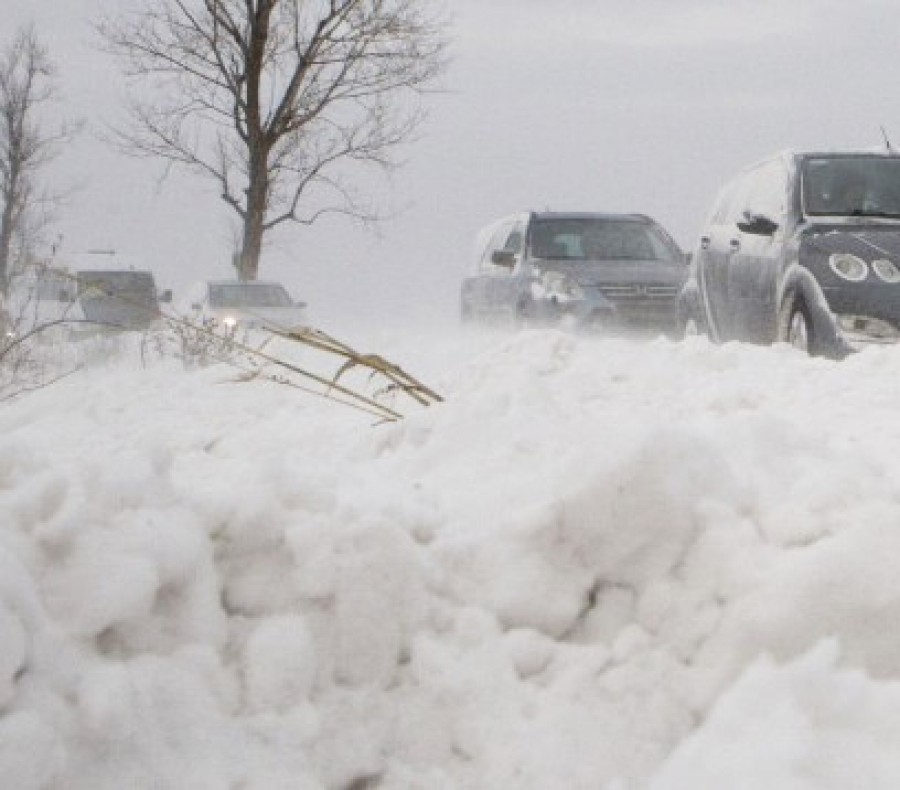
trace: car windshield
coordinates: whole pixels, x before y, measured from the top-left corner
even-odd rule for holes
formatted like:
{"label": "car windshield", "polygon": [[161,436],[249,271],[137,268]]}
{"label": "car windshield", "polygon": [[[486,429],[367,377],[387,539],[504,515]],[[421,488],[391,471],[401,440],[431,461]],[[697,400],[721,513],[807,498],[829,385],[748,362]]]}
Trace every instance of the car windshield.
{"label": "car windshield", "polygon": [[291,300],[287,292],[281,285],[275,284],[245,283],[235,283],[231,284],[216,284],[210,286],[210,305],[214,308],[286,307],[291,305]]}
{"label": "car windshield", "polygon": [[802,192],[804,214],[814,216],[865,216],[895,218],[900,219],[900,157],[890,157],[882,155],[860,156],[846,156],[815,156],[804,161],[802,169]]}
{"label": "car windshield", "polygon": [[583,218],[552,218],[536,220],[533,224],[530,239],[531,255],[537,258],[580,261],[589,260],[639,260],[676,261],[679,256],[677,248],[655,227],[644,222],[606,218],[587,217]]}
{"label": "car windshield", "polygon": [[136,327],[146,324],[158,314],[158,303],[155,282],[151,273],[144,271],[98,271],[80,271],[77,276],[78,296],[86,318],[90,321],[126,327]]}

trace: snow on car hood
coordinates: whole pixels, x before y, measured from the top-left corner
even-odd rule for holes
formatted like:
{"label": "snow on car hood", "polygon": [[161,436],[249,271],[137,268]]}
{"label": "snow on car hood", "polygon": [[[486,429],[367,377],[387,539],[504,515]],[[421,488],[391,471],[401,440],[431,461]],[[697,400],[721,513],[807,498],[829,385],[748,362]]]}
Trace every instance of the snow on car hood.
{"label": "snow on car hood", "polygon": [[828,254],[837,252],[854,254],[867,259],[880,256],[900,260],[900,230],[894,225],[875,228],[841,228],[815,229],[808,232],[804,237],[806,243]]}
{"label": "snow on car hood", "polygon": [[687,279],[688,267],[679,262],[620,260],[596,261],[548,261],[537,261],[536,266],[540,272],[557,271],[573,279],[581,286],[594,286],[626,282],[642,284],[666,284],[679,285]]}

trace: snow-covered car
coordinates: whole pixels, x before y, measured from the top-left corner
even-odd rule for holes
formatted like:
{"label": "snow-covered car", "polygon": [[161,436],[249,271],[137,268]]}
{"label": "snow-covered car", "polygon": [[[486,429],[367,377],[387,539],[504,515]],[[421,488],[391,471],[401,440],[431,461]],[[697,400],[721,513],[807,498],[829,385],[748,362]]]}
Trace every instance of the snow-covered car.
{"label": "snow-covered car", "polygon": [[92,323],[114,328],[138,330],[149,328],[160,316],[159,294],[152,272],[145,271],[83,270],[77,273],[78,300],[85,319]]}
{"label": "snow-covered car", "polygon": [[783,340],[814,355],[839,357],[870,344],[894,343],[900,340],[900,154],[891,150],[847,152],[784,152],[753,165],[729,182],[718,194],[693,256],[692,273],[680,297],[684,322],[707,332],[715,342],[739,340],[766,344]]}
{"label": "snow-covered car", "polygon": [[160,302],[170,298],[170,292],[159,293],[153,273],[149,270],[120,267],[110,260],[103,260],[104,268],[96,266],[97,260],[92,260],[93,268],[47,268],[38,270],[17,286],[15,318],[34,326],[66,321],[70,329],[78,328],[86,332],[102,329],[127,330],[144,330],[153,325],[160,317]]}
{"label": "snow-covered car", "polygon": [[477,241],[474,265],[461,284],[461,313],[463,320],[510,319],[529,322],[553,322],[568,318],[578,325],[614,330],[675,333],[678,328],[677,298],[687,275],[686,257],[668,233],[651,217],[635,214],[615,214],[544,212],[513,215],[499,220],[481,232]]}
{"label": "snow-covered car", "polygon": [[266,281],[213,280],[197,284],[190,290],[188,311],[191,316],[205,325],[223,327],[228,333],[262,328],[277,331],[291,331],[307,326],[308,321],[305,301],[295,301],[281,283]]}

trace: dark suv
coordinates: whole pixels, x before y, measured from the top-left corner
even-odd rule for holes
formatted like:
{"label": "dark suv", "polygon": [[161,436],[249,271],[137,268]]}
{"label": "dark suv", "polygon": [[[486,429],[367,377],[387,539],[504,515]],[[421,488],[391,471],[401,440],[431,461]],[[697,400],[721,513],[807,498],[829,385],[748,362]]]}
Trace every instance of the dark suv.
{"label": "dark suv", "polygon": [[547,212],[514,215],[498,221],[480,233],[474,267],[461,284],[461,312],[464,320],[507,319],[532,323],[554,322],[567,317],[577,324],[607,329],[675,333],[678,328],[678,295],[687,276],[686,258],[664,228],[645,215]]}
{"label": "dark suv", "polygon": [[683,321],[707,332],[714,341],[742,340],[760,343],[786,341],[812,354],[840,357],[867,344],[895,342],[900,339],[900,154],[889,152],[785,152],[746,169],[720,192],[694,253],[692,273],[680,297]]}

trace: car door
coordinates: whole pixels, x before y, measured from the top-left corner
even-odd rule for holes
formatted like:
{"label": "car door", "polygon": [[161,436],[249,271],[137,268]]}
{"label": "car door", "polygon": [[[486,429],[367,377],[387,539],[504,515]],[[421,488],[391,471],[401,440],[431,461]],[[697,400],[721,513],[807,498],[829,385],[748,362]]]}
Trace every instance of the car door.
{"label": "car door", "polygon": [[730,212],[734,197],[741,185],[740,179],[728,183],[718,195],[707,223],[703,230],[694,256],[701,301],[709,324],[709,330],[714,340],[723,342],[732,338],[731,316],[728,301],[728,259],[731,253],[730,244],[732,235],[729,223]]}
{"label": "car door", "polygon": [[776,315],[776,299],[778,266],[783,253],[787,211],[788,179],[787,170],[779,157],[762,163],[749,172],[745,184],[734,203],[727,269],[728,302],[731,308],[733,338],[754,342],[765,342],[771,339]]}
{"label": "car door", "polygon": [[494,271],[490,283],[490,298],[495,312],[504,315],[515,316],[525,284],[521,267],[526,227],[525,219],[516,219],[500,239],[500,244],[493,255]]}
{"label": "car door", "polygon": [[481,237],[477,244],[476,262],[472,273],[462,282],[463,311],[474,317],[486,317],[497,312],[495,280],[502,276],[509,276],[510,268],[496,264],[496,252],[502,249],[508,238],[515,221],[515,217],[508,217],[498,221],[481,232]]}

